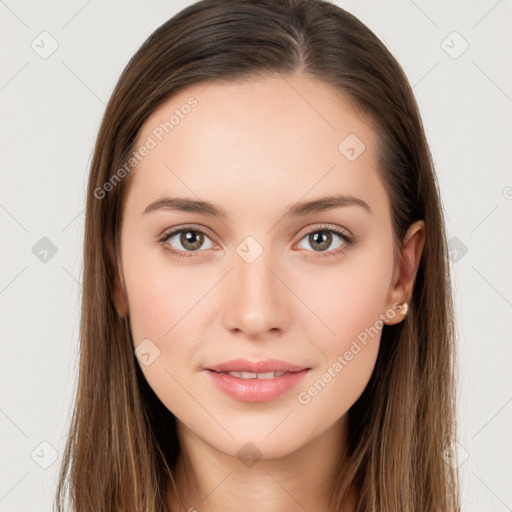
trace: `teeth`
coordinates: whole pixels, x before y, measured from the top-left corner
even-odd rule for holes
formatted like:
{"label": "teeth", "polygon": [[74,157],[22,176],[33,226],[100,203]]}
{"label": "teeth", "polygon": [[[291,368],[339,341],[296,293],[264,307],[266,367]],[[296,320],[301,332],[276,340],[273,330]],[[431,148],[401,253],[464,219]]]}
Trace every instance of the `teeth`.
{"label": "teeth", "polygon": [[246,379],[270,379],[284,375],[284,374],[288,372],[281,371],[261,373],[245,372],[233,371],[228,372],[219,372],[222,374],[228,374],[235,377]]}

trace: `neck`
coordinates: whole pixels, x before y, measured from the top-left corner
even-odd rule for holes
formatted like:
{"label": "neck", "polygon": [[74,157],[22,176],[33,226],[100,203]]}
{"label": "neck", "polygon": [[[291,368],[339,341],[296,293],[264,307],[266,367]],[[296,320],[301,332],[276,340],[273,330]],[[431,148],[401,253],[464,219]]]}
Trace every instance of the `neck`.
{"label": "neck", "polygon": [[[241,459],[224,453],[200,439],[182,423],[178,421],[178,433],[181,449],[180,458],[173,473],[178,493],[174,489],[171,483],[168,489],[168,501],[171,511],[204,512],[239,512],[242,503],[244,512],[259,512],[263,509],[269,512],[310,511],[334,512],[334,505],[329,503],[338,464],[345,451],[348,429],[348,418],[346,414],[324,432],[296,450],[279,458],[261,458],[252,464],[243,464]],[[352,490],[348,503],[343,512],[355,512],[355,496]]]}

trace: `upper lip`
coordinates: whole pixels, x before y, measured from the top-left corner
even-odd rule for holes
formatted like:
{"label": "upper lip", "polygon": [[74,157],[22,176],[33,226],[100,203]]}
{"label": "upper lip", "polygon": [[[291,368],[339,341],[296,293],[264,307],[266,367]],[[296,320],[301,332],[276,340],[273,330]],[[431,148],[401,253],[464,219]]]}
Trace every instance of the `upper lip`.
{"label": "upper lip", "polygon": [[257,373],[274,372],[282,371],[287,372],[298,372],[309,368],[304,366],[293,364],[282,360],[274,359],[270,359],[258,361],[251,361],[241,358],[237,358],[215,365],[207,367],[205,369],[217,372],[242,371]]}

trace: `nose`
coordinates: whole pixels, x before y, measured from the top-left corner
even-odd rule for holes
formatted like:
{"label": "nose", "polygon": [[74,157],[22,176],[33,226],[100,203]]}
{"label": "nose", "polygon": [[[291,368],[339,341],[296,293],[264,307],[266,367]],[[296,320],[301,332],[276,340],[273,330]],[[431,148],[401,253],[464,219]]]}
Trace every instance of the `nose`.
{"label": "nose", "polygon": [[252,338],[263,338],[269,335],[274,335],[287,330],[290,320],[290,310],[293,299],[291,292],[283,283],[286,279],[274,260],[267,256],[266,250],[253,261],[249,263],[237,254],[234,255],[234,267],[226,280],[223,319],[225,327],[232,332],[242,332]]}

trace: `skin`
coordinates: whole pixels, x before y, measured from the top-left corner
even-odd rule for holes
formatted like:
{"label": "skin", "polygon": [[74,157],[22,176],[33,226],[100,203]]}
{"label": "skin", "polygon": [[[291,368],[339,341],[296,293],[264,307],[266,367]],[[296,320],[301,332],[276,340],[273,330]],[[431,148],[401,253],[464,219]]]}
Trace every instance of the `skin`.
{"label": "skin", "polygon": [[[398,262],[394,260],[389,198],[377,173],[376,145],[378,133],[329,86],[301,74],[253,79],[243,84],[196,84],[178,93],[152,113],[141,128],[136,147],[192,95],[199,103],[137,166],[122,212],[120,274],[114,299],[120,316],[129,315],[135,347],[148,337],[161,353],[149,366],[140,365],[148,382],[165,406],[177,416],[179,441],[197,473],[202,493],[195,501],[182,503],[183,509],[218,511],[255,511],[326,510],[336,464],[346,447],[347,411],[363,392],[373,371],[379,347],[381,331],[306,405],[298,402],[297,393],[311,387],[363,331],[385,315],[387,325],[402,321],[404,316],[388,314],[395,303],[409,302],[424,242],[424,225],[421,220],[408,229]],[[313,368],[299,387],[272,401],[253,404],[232,399],[214,386],[203,368],[236,357],[254,360],[276,358]],[[350,194],[367,202],[373,213],[353,204],[300,217],[285,216],[286,208],[300,200],[309,200],[334,193]],[[142,214],[149,203],[170,196],[207,200],[222,206],[228,214],[223,220],[204,214],[166,210]],[[323,224],[344,229],[357,238],[357,244],[332,257],[322,256],[343,247],[346,242],[333,232],[330,245],[322,249],[308,234]],[[165,231],[185,223],[210,232],[198,249],[180,243],[180,233],[163,243],[158,241]],[[337,148],[349,134],[356,134],[367,148],[351,162]],[[235,251],[247,236],[252,236],[264,251],[250,264]],[[262,458],[249,468],[236,454],[249,442],[258,448]],[[166,249],[166,245],[193,254],[191,258],[179,258]],[[177,466],[178,489],[185,489],[186,481]],[[169,487],[169,502],[175,511],[178,497]],[[345,511],[355,511],[354,494]]]}

